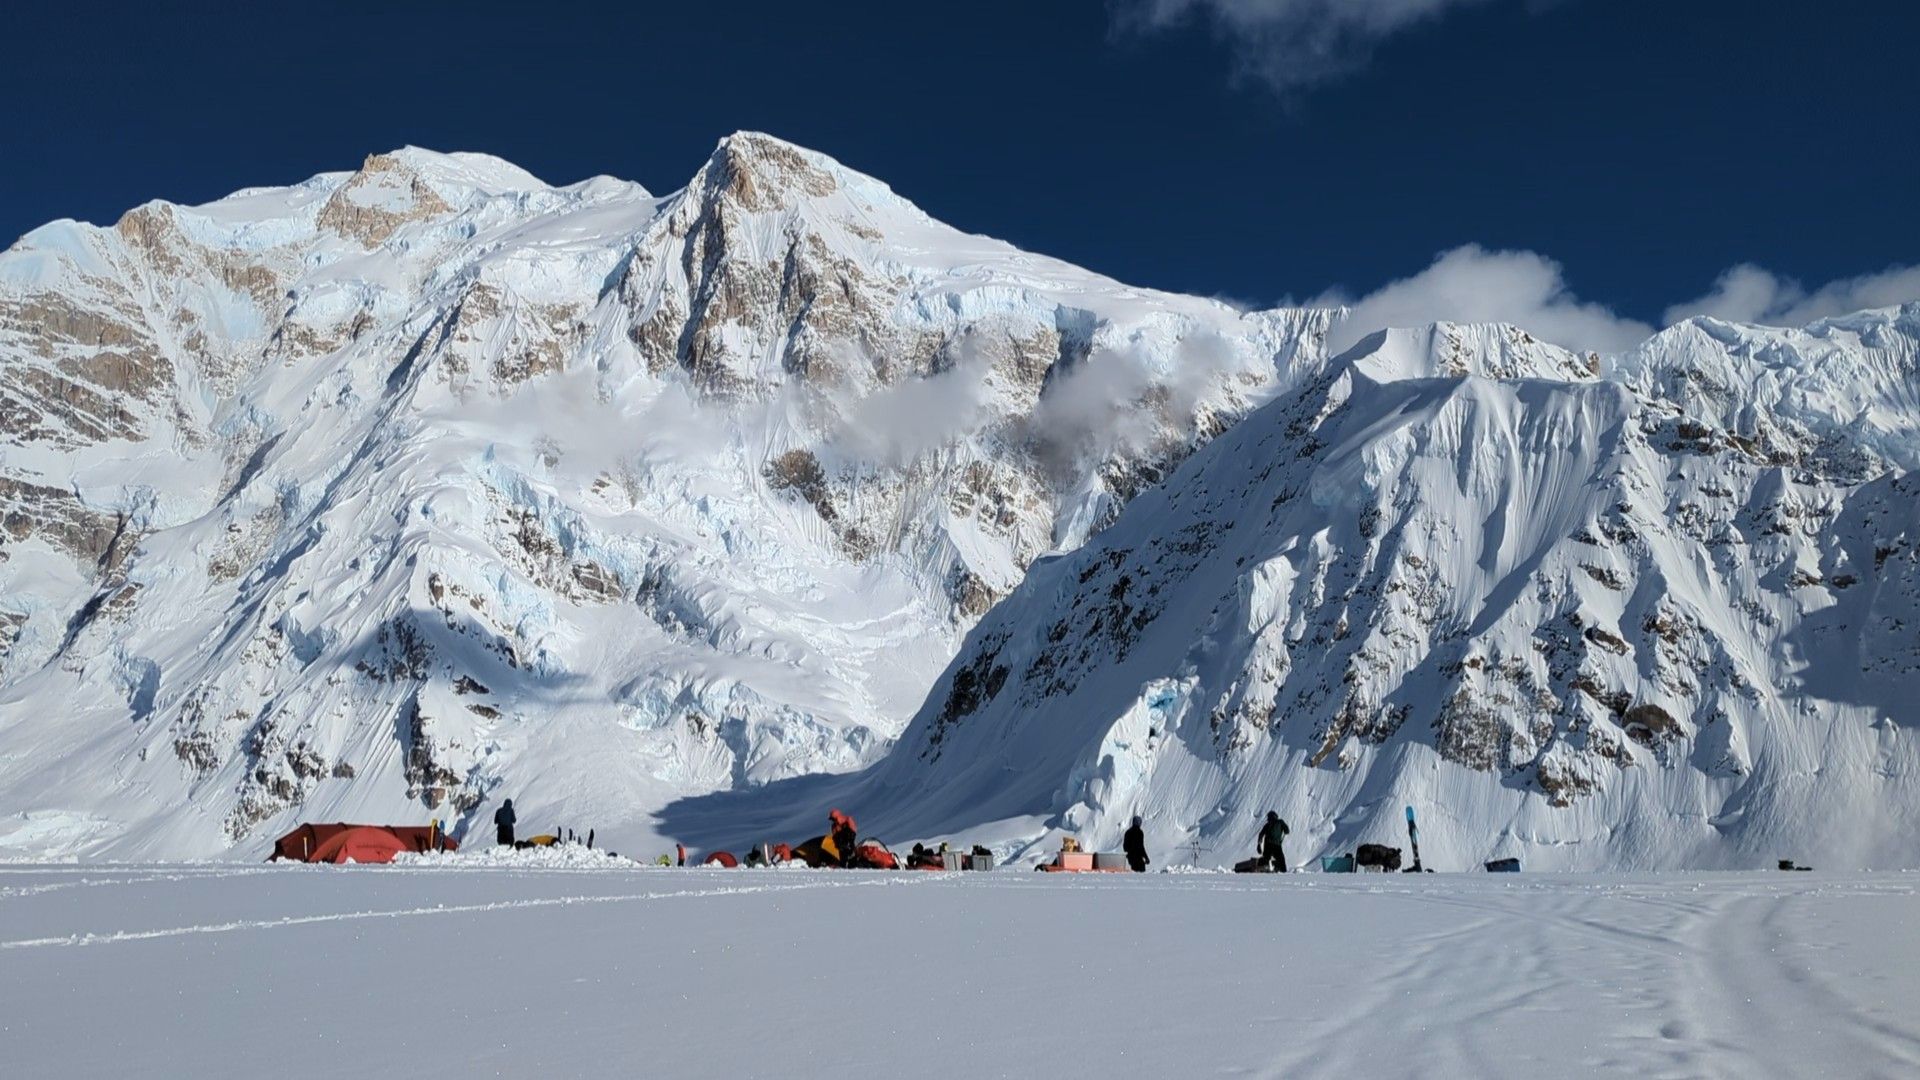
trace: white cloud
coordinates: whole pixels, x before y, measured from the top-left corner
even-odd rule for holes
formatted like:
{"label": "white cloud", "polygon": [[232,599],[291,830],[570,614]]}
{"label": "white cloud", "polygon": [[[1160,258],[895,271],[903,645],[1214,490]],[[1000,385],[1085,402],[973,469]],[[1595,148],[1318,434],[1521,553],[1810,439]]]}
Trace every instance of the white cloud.
{"label": "white cloud", "polygon": [[1879,273],[1837,280],[1810,291],[1796,280],[1781,277],[1754,264],[1741,264],[1722,273],[1708,294],[1667,309],[1663,319],[1668,326],[1701,314],[1730,321],[1780,326],[1800,326],[1827,317],[1920,300],[1920,266],[1893,267]]}
{"label": "white cloud", "polygon": [[1060,372],[1045,388],[1029,424],[1048,466],[1066,474],[1118,452],[1137,454],[1149,449],[1165,432],[1163,423],[1189,427],[1198,421],[1201,404],[1215,404],[1234,376],[1266,362],[1239,343],[1208,332],[1178,341],[1167,364],[1146,350],[1132,347],[1094,349],[1082,362]]}
{"label": "white cloud", "polygon": [[1378,42],[1448,11],[1488,0],[1121,0],[1114,9],[1117,27],[1141,33],[1160,30],[1203,17],[1217,36],[1231,44],[1242,75],[1259,78],[1283,93],[1347,74],[1364,66]]}
{"label": "white cloud", "polygon": [[906,465],[927,453],[973,434],[987,417],[989,364],[963,343],[953,367],[921,378],[909,378],[842,405],[842,415],[833,444],[838,450],[860,460]]}
{"label": "white cloud", "polygon": [[1514,324],[1547,341],[1572,349],[1616,353],[1636,345],[1654,331],[1649,325],[1614,313],[1603,305],[1580,300],[1568,288],[1559,263],[1528,251],[1490,251],[1476,245],[1467,245],[1442,253],[1427,269],[1354,300],[1336,290],[1309,301],[1312,306],[1347,306],[1350,314],[1334,330],[1331,345],[1340,351],[1382,328],[1418,326],[1437,321],[1464,323],[1497,322]]}

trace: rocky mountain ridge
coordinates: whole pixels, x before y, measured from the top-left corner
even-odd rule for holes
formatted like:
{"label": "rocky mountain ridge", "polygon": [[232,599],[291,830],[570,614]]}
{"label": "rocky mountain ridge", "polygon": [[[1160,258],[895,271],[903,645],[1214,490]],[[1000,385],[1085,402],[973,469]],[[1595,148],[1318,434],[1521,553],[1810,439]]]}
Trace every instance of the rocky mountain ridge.
{"label": "rocky mountain ridge", "polygon": [[1142,291],[939,224],[871,178],[766,135],[726,138],[683,190],[664,197],[608,177],[555,188],[496,158],[405,149],[289,187],[248,189],[202,207],[148,203],[107,229],[61,221],[24,236],[0,261],[0,846],[27,852],[192,855],[240,852],[298,818],[442,816],[459,826],[497,791],[516,792],[523,808],[647,837],[650,811],[677,796],[868,764],[888,746],[964,633],[1043,554],[1076,547],[1177,462],[1321,357],[1331,311],[1240,312],[1210,301]]}

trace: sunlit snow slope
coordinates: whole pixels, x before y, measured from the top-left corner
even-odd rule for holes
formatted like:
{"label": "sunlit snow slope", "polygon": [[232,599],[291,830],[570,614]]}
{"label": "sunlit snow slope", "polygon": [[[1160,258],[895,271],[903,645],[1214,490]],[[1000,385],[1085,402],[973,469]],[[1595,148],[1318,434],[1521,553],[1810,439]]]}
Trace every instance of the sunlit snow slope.
{"label": "sunlit snow slope", "polygon": [[765,135],[728,137],[682,191],[664,198],[608,177],[555,188],[498,159],[405,149],[291,187],[247,190],[203,207],[148,203],[108,228],[59,221],[0,253],[0,853],[257,857],[274,833],[300,818],[471,821],[511,794],[534,829],[566,824],[640,842],[654,809],[678,796],[869,764],[898,734],[971,625],[1043,553],[1076,547],[1137,492],[1320,356],[1330,312],[1241,313],[1211,301],[1145,292],[936,223],[876,181]]}
{"label": "sunlit snow slope", "polygon": [[1296,859],[1376,841],[1405,846],[1404,806],[1418,808],[1427,863],[1454,870],[1513,855],[1532,868],[1762,866],[1782,857],[1850,866],[1920,866],[1920,478],[1909,473],[1920,453],[1920,303],[1779,332],[1694,320],[1605,365],[1543,345],[1514,328],[1451,326],[1376,334],[1212,443],[1083,549],[1042,563],[976,629],[889,759],[843,798],[891,837],[954,834],[1018,845],[1065,829],[1108,849],[1137,812],[1162,859],[1213,865],[1249,854],[1261,815],[1275,808],[1293,825]]}

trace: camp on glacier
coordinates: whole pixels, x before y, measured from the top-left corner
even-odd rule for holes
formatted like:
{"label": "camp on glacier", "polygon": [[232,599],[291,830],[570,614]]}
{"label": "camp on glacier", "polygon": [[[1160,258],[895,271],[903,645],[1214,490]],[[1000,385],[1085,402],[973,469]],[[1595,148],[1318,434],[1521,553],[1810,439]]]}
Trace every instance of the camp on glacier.
{"label": "camp on glacier", "polygon": [[[676,1075],[1160,1075],[1193,1068],[1306,1075],[1804,1074],[1840,1060],[1892,1075],[1920,1065],[1911,933],[1920,806],[1912,701],[1920,686],[1919,302],[1777,328],[1689,318],[1618,354],[1568,350],[1515,325],[1438,323],[1359,334],[1337,307],[1258,310],[1137,288],[938,223],[876,180],[769,135],[734,134],[672,195],[604,176],[556,188],[497,158],[404,148],[289,187],[248,189],[201,207],[149,202],[107,228],[57,221],[0,255],[0,954],[0,1050],[32,1074],[107,1072],[156,1047],[200,1075],[359,1073],[596,1075],[644,1042],[646,1065]],[[892,856],[919,842],[981,852],[994,874],[701,868],[821,834],[841,806]],[[1423,875],[1234,874],[1272,813],[1291,823],[1286,858],[1311,872],[1375,845],[1412,846]],[[1156,874],[1031,874],[1070,841],[1110,858],[1136,816]],[[1056,1020],[1116,1027],[1145,1006],[1189,1039],[1061,1037]],[[728,1028],[763,1015],[849,1037],[768,1047]],[[304,828],[316,858],[390,866],[252,866]],[[510,797],[521,847],[490,842]],[[123,1020],[95,1033],[77,996]],[[1528,875],[1463,875],[1503,860]]]}
{"label": "camp on glacier", "polygon": [[0,26],[0,865],[0,1078],[754,1078],[1910,1080],[1920,1076],[1920,147],[1920,5],[1562,0],[1100,0],[1096,2],[612,4],[10,4]]}

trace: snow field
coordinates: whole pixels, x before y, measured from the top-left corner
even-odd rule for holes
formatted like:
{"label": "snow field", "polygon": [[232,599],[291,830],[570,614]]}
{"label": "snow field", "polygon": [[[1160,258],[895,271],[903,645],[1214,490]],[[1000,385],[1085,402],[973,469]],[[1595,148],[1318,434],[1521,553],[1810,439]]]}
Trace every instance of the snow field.
{"label": "snow field", "polygon": [[955,1076],[1908,1076],[1920,1068],[1919,877],[1911,873],[1478,876],[896,874],[663,870],[239,867],[204,865],[0,866],[0,1053],[15,1076],[119,1076],[131,1071],[203,1076]]}

